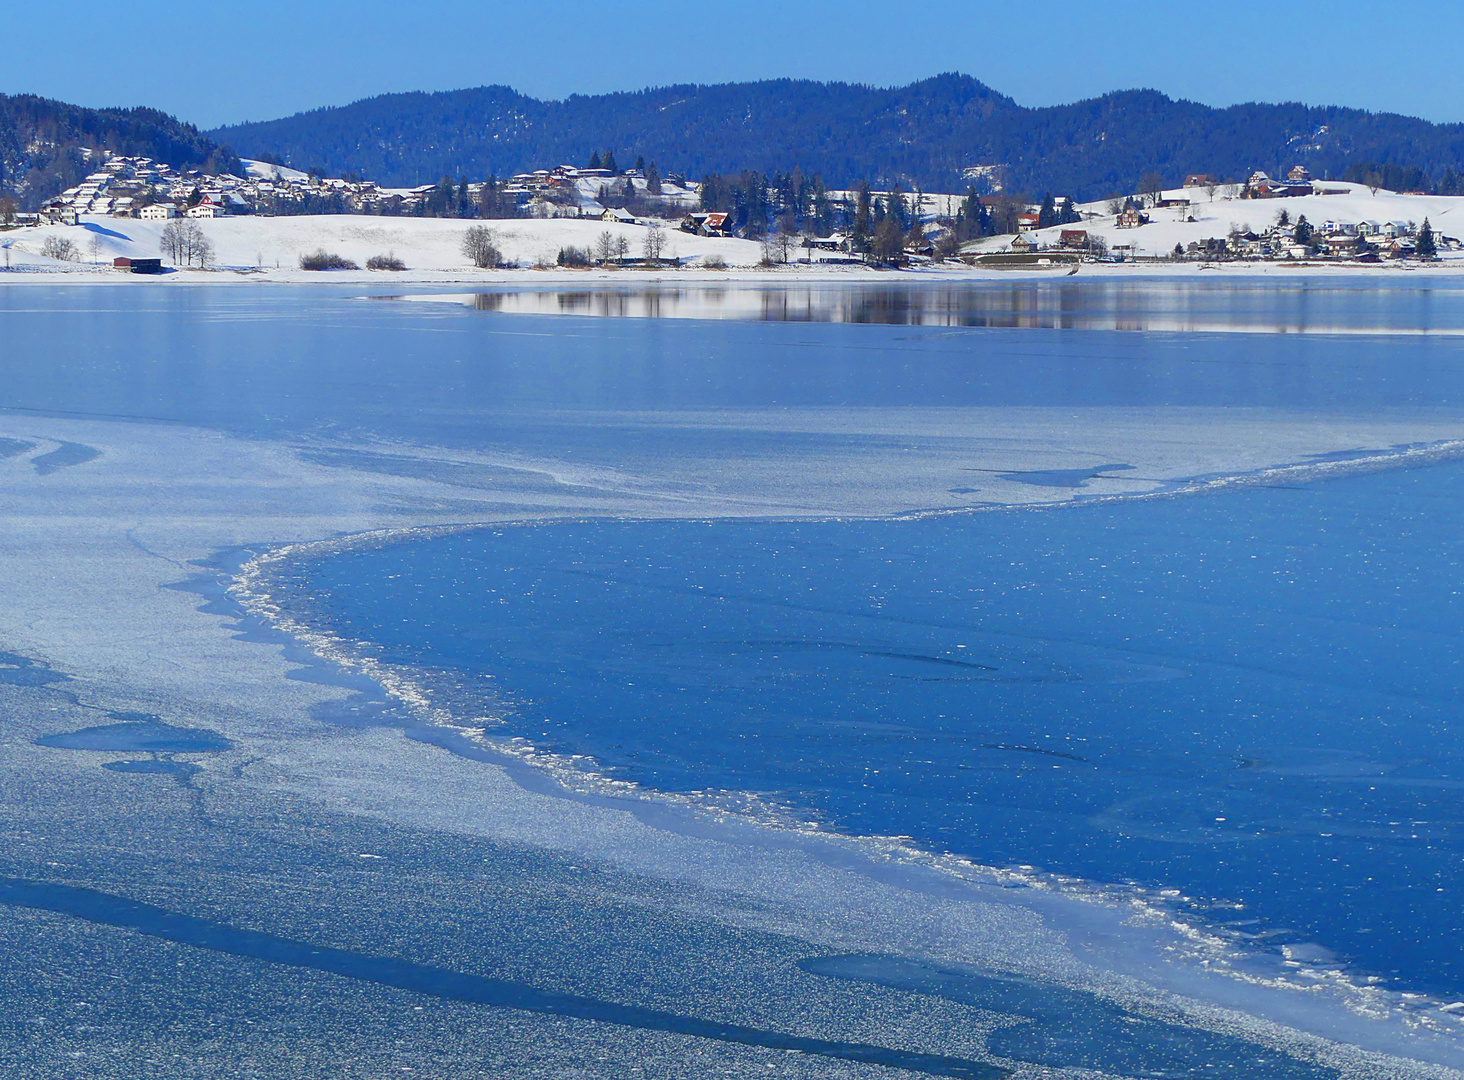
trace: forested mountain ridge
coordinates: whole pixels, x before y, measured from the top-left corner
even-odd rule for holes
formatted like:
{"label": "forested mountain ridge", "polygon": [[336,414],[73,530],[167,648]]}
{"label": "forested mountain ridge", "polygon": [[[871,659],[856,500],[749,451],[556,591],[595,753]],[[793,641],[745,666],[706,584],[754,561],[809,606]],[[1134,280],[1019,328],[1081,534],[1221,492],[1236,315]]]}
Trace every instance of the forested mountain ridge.
{"label": "forested mountain ridge", "polygon": [[9,196],[27,208],[79,182],[96,165],[82,153],[83,149],[104,151],[110,154],[147,157],[176,168],[197,167],[212,172],[238,169],[237,157],[192,126],[160,111],[146,107],[91,109],[30,95],[0,95],[0,196]]}
{"label": "forested mountain ridge", "polygon": [[502,86],[445,92],[386,95],[267,122],[238,125],[208,133],[251,157],[271,157],[298,168],[320,167],[333,176],[355,173],[395,187],[432,182],[444,176],[477,178],[566,163],[583,165],[591,153],[611,149],[622,162],[641,156],[694,178],[749,169],[768,174],[801,170],[839,188],[865,178],[879,186],[896,181],[928,190],[965,190],[970,167],[1001,165],[1006,188],[1023,191],[1053,190],[1086,199],[1134,189],[1142,175],[1155,170],[1176,185],[1190,172],[1241,180],[1256,168],[1278,173],[1300,162],[1318,176],[1337,175],[1358,161],[1415,165],[1432,174],[1464,170],[1464,125],[1440,125],[1402,116],[1331,107],[1253,104],[1218,109],[1143,90],[1118,92],[1067,105],[1028,109],[967,75],[945,74],[897,89],[791,80],[703,86],[677,86],[543,102]]}
{"label": "forested mountain ridge", "polygon": [[749,169],[772,173],[797,167],[842,177],[914,169],[935,174],[945,165],[928,157],[922,135],[932,123],[963,131],[1016,104],[970,78],[941,76],[900,90],[789,80],[707,86],[681,85],[595,96],[574,95],[562,101],[537,101],[502,85],[446,92],[386,95],[269,122],[234,126],[210,133],[223,140],[238,139],[263,156],[323,168],[329,175],[357,174],[391,186],[409,186],[449,176],[482,177],[565,163],[584,164],[591,153],[610,149],[633,160],[640,154],[690,176]]}

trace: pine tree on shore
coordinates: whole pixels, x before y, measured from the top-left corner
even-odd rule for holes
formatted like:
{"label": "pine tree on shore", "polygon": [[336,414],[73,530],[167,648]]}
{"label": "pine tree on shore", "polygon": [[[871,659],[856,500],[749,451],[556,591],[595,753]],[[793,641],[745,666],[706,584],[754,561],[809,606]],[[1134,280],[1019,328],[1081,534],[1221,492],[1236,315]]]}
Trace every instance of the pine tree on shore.
{"label": "pine tree on shore", "polygon": [[1426,217],[1418,235],[1416,246],[1416,254],[1420,259],[1431,260],[1437,256],[1437,243],[1429,221]]}
{"label": "pine tree on shore", "polygon": [[1038,229],[1045,229],[1057,224],[1057,215],[1054,200],[1050,193],[1044,193],[1039,211],[1037,225]]}
{"label": "pine tree on shore", "polygon": [[872,233],[871,196],[868,182],[861,180],[856,190],[856,205],[854,218],[850,232],[852,245],[857,252],[867,250]]}

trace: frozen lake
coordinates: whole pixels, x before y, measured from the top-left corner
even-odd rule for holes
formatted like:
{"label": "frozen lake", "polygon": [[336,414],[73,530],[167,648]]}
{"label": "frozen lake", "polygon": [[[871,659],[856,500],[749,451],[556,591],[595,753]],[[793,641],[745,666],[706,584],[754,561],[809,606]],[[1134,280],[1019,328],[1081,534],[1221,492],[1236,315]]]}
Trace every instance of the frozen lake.
{"label": "frozen lake", "polygon": [[1452,1075],[1464,1061],[1464,952],[1454,937],[1462,879],[1459,499],[1464,495],[1464,290],[1412,278],[1337,283],[1034,281],[981,285],[555,290],[366,297],[359,288],[0,289],[0,726],[1,948],[7,960],[1,1060],[14,1075],[382,1075],[409,1067],[443,1076],[802,1075],[1289,1077]]}

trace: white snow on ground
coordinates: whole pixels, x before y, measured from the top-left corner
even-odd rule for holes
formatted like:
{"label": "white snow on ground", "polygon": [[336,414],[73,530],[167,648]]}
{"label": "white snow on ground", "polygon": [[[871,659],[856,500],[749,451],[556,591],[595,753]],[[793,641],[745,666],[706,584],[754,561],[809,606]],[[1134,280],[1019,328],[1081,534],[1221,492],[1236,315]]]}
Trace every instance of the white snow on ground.
{"label": "white snow on ground", "polygon": [[[266,270],[274,278],[280,273],[300,275],[300,257],[321,249],[364,266],[371,256],[394,254],[412,270],[482,275],[461,252],[463,236],[471,225],[490,227],[506,260],[529,268],[541,263],[554,267],[561,248],[593,249],[602,232],[626,238],[629,256],[641,256],[648,231],[647,227],[578,219],[522,219],[488,221],[332,215],[328,216],[244,217],[199,220],[198,224],[214,246],[216,266],[222,270]],[[0,233],[0,245],[9,245],[13,267],[59,271],[114,273],[109,265],[116,256],[160,257],[160,235],[167,222],[88,216],[78,226],[42,225]],[[754,266],[762,259],[762,245],[750,241],[701,237],[667,228],[664,256],[699,260],[717,256],[730,266]],[[69,238],[77,249],[79,262],[57,262],[40,254],[48,236]],[[339,280],[339,273],[304,273],[307,279]],[[392,273],[360,272],[376,281]]]}
{"label": "white snow on ground", "polygon": [[308,173],[281,165],[277,165],[251,159],[240,159],[245,169],[245,175],[250,179],[268,179],[277,178],[288,181],[308,181],[309,177]]}
{"label": "white snow on ground", "polygon": [[[247,280],[296,281],[449,282],[539,279],[547,268],[576,280],[624,274],[620,271],[558,271],[555,266],[561,248],[593,249],[602,232],[625,237],[631,257],[643,253],[647,228],[588,219],[520,219],[480,222],[459,220],[336,215],[326,216],[224,218],[197,222],[215,247],[215,268],[167,275],[167,280],[192,283]],[[1325,187],[1346,193],[1270,200],[1242,200],[1218,195],[1212,201],[1204,189],[1175,189],[1165,195],[1193,199],[1189,209],[1150,209],[1150,224],[1121,230],[1104,203],[1083,204],[1081,211],[1094,216],[1080,225],[1055,227],[1030,234],[1045,246],[1058,246],[1062,228],[1083,228],[1114,246],[1128,244],[1141,259],[1168,256],[1176,245],[1226,237],[1232,226],[1264,233],[1283,209],[1293,221],[1302,214],[1318,230],[1327,222],[1422,222],[1427,218],[1439,236],[1464,239],[1464,197],[1407,195],[1331,181]],[[158,257],[163,223],[88,215],[77,226],[47,225],[0,231],[0,249],[8,249],[13,284],[29,279],[53,282],[64,272],[72,281],[143,280],[114,272],[109,264],[115,256]],[[707,238],[685,233],[666,222],[666,257],[679,257],[687,268],[658,274],[723,277],[726,272],[705,270],[706,259],[721,259],[737,275],[769,273],[842,279],[853,277],[891,278],[892,271],[837,264],[792,265],[757,271],[764,253],[760,243],[734,238]],[[409,267],[405,273],[360,271],[308,272],[299,269],[300,256],[322,249],[364,265],[372,255],[396,254]],[[460,250],[464,232],[473,224],[487,225],[496,235],[505,259],[517,268],[489,271],[474,268]],[[1142,273],[1194,274],[1208,265],[1192,261],[1181,263],[1084,264],[1084,276],[1124,276]],[[1393,274],[1426,269],[1416,262],[1371,265],[1310,260],[1304,272],[1335,274]],[[958,262],[913,271],[913,275],[990,278],[1033,272],[970,268]],[[1225,262],[1226,274],[1258,275],[1297,272],[1296,260]],[[40,254],[48,236],[69,238],[77,249],[77,261],[59,262]],[[1464,252],[1444,251],[1426,273],[1464,274]],[[1000,251],[1010,246],[1013,236],[998,236],[981,242],[982,250]]]}
{"label": "white snow on ground", "polygon": [[[1177,243],[1185,245],[1211,238],[1225,238],[1233,226],[1261,234],[1275,224],[1277,215],[1284,209],[1293,223],[1301,215],[1319,231],[1328,220],[1353,224],[1364,222],[1410,222],[1419,227],[1427,218],[1437,234],[1464,240],[1464,197],[1401,194],[1380,189],[1374,194],[1365,185],[1328,181],[1318,186],[1343,193],[1275,199],[1242,200],[1217,193],[1213,201],[1203,187],[1166,190],[1165,197],[1191,199],[1189,208],[1157,208],[1146,211],[1151,223],[1137,228],[1119,228],[1105,201],[1080,205],[1079,211],[1097,216],[1079,224],[1054,227],[1029,234],[1045,246],[1058,246],[1062,229],[1083,229],[1104,239],[1109,245],[1132,244],[1137,257],[1169,256]],[[990,237],[982,246],[989,251],[1009,248],[1012,236]],[[1445,264],[1464,261],[1460,253],[1442,252]]]}

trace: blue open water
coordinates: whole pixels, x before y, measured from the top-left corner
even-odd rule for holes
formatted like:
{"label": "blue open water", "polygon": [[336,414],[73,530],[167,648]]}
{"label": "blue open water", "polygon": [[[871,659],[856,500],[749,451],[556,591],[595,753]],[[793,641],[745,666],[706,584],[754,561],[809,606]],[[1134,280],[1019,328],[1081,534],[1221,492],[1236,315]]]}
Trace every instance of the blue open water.
{"label": "blue open water", "polygon": [[[801,522],[589,522],[488,529],[347,552],[296,568],[316,618],[399,664],[446,669],[437,682],[463,717],[496,716],[490,735],[518,735],[662,791],[756,791],[849,833],[907,835],[924,848],[1087,879],[1177,890],[1256,946],[1316,944],[1404,989],[1464,995],[1464,945],[1458,938],[1464,850],[1460,561],[1464,463],[1443,461],[1420,468],[1290,475],[1273,483],[1188,496],[904,520]],[[1458,410],[1464,392],[1464,292],[1423,286],[1223,287],[1100,284],[1018,288],[935,306],[886,290],[842,323],[596,320],[364,302],[336,291],[0,291],[0,405],[12,419],[33,413],[194,424],[282,442],[309,437],[305,460],[351,469],[354,457],[320,449],[330,438],[511,451],[614,464],[767,448],[798,464],[798,440],[750,429],[648,428],[627,420],[566,421],[604,411],[963,406],[1239,406],[1297,413]],[[93,448],[67,442],[35,459],[36,472],[87,467]],[[946,985],[947,972],[879,968],[888,985]],[[866,978],[868,963],[853,957],[818,973]],[[1174,333],[1176,310],[1207,323],[1206,333]],[[1051,472],[1026,480],[1061,487],[1082,477]],[[88,898],[57,894],[49,909],[86,907]],[[23,424],[0,453],[25,453]],[[1312,319],[1329,335],[1254,332],[1304,329]]]}
{"label": "blue open water", "polygon": [[1191,496],[916,520],[806,523],[584,523],[481,531],[350,552],[311,566],[306,579],[338,632],[377,644],[384,660],[461,672],[460,714],[503,715],[505,732],[560,752],[588,754],[618,775],[664,791],[738,790],[772,794],[853,833],[909,835],[925,848],[1109,882],[1131,881],[1244,905],[1211,916],[1277,943],[1317,942],[1365,969],[1444,994],[1464,991],[1464,945],[1454,933],[1464,892],[1464,743],[1458,727],[1463,692],[1464,464],[1448,464]]}

